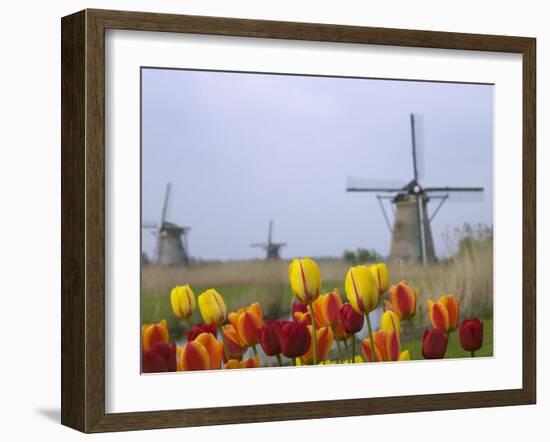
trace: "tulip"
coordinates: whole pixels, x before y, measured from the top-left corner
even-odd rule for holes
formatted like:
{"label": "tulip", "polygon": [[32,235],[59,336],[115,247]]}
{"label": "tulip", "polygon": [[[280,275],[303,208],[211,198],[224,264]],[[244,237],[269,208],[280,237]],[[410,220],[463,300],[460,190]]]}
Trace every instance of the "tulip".
{"label": "tulip", "polygon": [[145,350],[149,350],[155,343],[160,342],[168,343],[169,339],[169,333],[167,325],[167,321],[163,319],[159,323],[155,324],[144,324],[142,327],[142,348]]}
{"label": "tulip", "polygon": [[242,343],[246,346],[254,346],[259,342],[260,338],[263,316],[261,309],[258,303],[254,303],[247,307],[239,309],[238,311],[229,315],[229,320],[237,332]]}
{"label": "tulip", "polygon": [[307,257],[300,259],[293,259],[289,267],[289,277],[291,289],[299,301],[303,303],[310,304],[320,296],[321,281],[320,272],[316,262]]}
{"label": "tulip", "polygon": [[187,318],[192,315],[195,308],[195,297],[193,291],[189,285],[182,286],[177,286],[172,289],[170,297],[171,301],[172,308],[176,316],[183,319]]}
{"label": "tulip", "polygon": [[385,331],[389,332],[390,331],[396,331],[399,335],[401,332],[401,322],[399,316],[395,312],[388,310],[382,314],[380,328]]}
{"label": "tulip", "polygon": [[293,319],[298,322],[302,322],[308,325],[312,325],[311,315],[309,312],[305,312],[305,313],[298,311],[297,310],[294,314]]}
{"label": "tulip", "polygon": [[306,324],[302,322],[286,321],[282,321],[279,330],[279,334],[281,350],[284,355],[289,358],[295,358],[304,355],[308,350],[311,344],[311,336]]}
{"label": "tulip", "polygon": [[447,347],[448,340],[448,336],[443,330],[436,328],[432,329],[427,329],[424,333],[422,343],[422,354],[425,359],[440,359],[444,357]]}
{"label": "tulip", "polygon": [[419,289],[414,290],[406,281],[402,281],[397,284],[392,286],[390,289],[390,297],[391,303],[386,303],[386,307],[394,312],[399,316],[401,320],[406,320],[412,318],[416,312],[416,305],[419,292]]}
{"label": "tulip", "polygon": [[372,271],[366,266],[361,265],[352,267],[348,270],[345,281],[345,290],[348,300],[356,312],[362,314],[367,314],[377,308],[378,302],[378,284]]}
{"label": "tulip", "polygon": [[363,328],[364,322],[364,315],[357,313],[349,303],[341,305],[339,313],[340,321],[343,326],[347,334],[353,334],[359,332]]}
{"label": "tulip", "polygon": [[221,295],[214,289],[209,289],[201,294],[198,298],[199,309],[206,324],[210,324],[214,323],[218,326],[222,325],[226,318],[227,312],[227,308]]}
{"label": "tulip", "polygon": [[[326,326],[334,327],[339,324],[340,320],[339,311],[343,304],[338,289],[334,289],[334,290],[327,294],[321,296],[316,302],[320,303],[321,314],[325,322]],[[315,312],[316,318],[317,320],[317,312]]]}
{"label": "tulip", "polygon": [[201,323],[202,324],[193,325],[191,329],[187,333],[188,341],[192,341],[196,339],[200,334],[205,333],[209,333],[216,337],[217,337],[217,329],[215,323],[209,324],[210,325]]}
{"label": "tulip", "polygon": [[227,369],[251,368],[255,368],[259,367],[259,358],[257,357],[253,357],[255,358],[251,358],[241,361],[235,359],[231,359],[225,364],[224,368]]}
{"label": "tulip", "polygon": [[177,364],[178,371],[187,371],[206,370],[210,369],[210,358],[207,349],[199,342],[196,340],[187,343],[183,348],[180,355],[180,358]]}
{"label": "tulip", "polygon": [[[316,328],[324,327],[328,326],[328,322],[325,318],[323,308],[323,296],[326,295],[321,295],[311,304],[311,308],[313,311],[315,318]],[[313,324],[313,320],[310,312],[308,317],[307,315],[303,315],[299,320],[303,322],[308,319],[311,325]],[[299,318],[301,314],[297,314]]]}
{"label": "tulip", "polygon": [[[332,346],[334,336],[331,328],[327,327],[322,327],[317,330],[317,356],[316,361],[322,361],[326,357]],[[313,354],[314,350],[313,343],[313,337],[312,337],[310,346],[307,351],[302,357],[303,363],[308,363],[313,360]],[[312,326],[308,326],[308,330],[313,335]]]}
{"label": "tulip", "polygon": [[294,259],[289,266],[289,275],[290,285],[292,290],[299,301],[308,304],[310,312],[313,335],[313,363],[316,364],[316,350],[317,342],[316,331],[317,329],[315,313],[312,304],[320,295],[321,281],[320,272],[316,262],[307,257],[302,259]]}
{"label": "tulip", "polygon": [[267,356],[278,356],[281,352],[281,347],[279,334],[280,334],[281,321],[271,320],[265,322],[262,327],[261,332],[260,343],[264,351]]}
{"label": "tulip", "polygon": [[207,352],[209,356],[209,369],[219,369],[221,364],[224,349],[223,348],[223,344],[216,339],[211,333],[201,333],[193,342],[197,342],[203,345]]}
{"label": "tulip", "polygon": [[401,352],[399,356],[399,361],[410,361],[411,359],[411,358],[410,354],[408,350],[404,350],[406,351]]}
{"label": "tulip", "polygon": [[429,312],[429,317],[433,327],[440,329],[446,332],[450,332],[456,330],[458,323],[459,301],[452,295],[442,295],[437,302],[430,301],[428,302]]}
{"label": "tulip", "polygon": [[176,345],[174,341],[171,345],[161,341],[157,341],[148,349],[142,351],[142,373],[176,372]]}
{"label": "tulip", "polygon": [[236,330],[232,324],[228,324],[223,327],[222,331],[223,341],[226,345],[226,350],[223,356],[224,361],[227,361],[229,359],[241,359],[246,349],[245,345],[242,342]]}
{"label": "tulip", "polygon": [[387,267],[384,263],[380,263],[371,266],[370,268],[376,278],[379,295],[383,295],[388,289],[389,283],[389,273]]}
{"label": "tulip", "polygon": [[483,343],[484,323],[477,318],[472,319],[464,319],[460,325],[459,330],[459,335],[460,343],[463,349],[471,352],[472,357],[474,356],[474,352],[480,349]]}
{"label": "tulip", "polygon": [[[379,361],[398,361],[401,354],[399,336],[396,331],[387,331],[382,330],[373,333],[373,337],[375,350],[375,358],[374,362]],[[370,339],[366,339],[361,342],[362,349],[366,359],[370,362],[373,362],[372,347]]]}
{"label": "tulip", "polygon": [[[369,317],[369,313],[375,309],[378,305],[379,298],[378,285],[376,278],[371,270],[366,266],[361,265],[349,268],[345,281],[345,289],[347,297],[354,310],[358,313],[365,315],[371,343],[371,346],[374,347],[373,333]],[[376,350],[374,356],[376,360]]]}

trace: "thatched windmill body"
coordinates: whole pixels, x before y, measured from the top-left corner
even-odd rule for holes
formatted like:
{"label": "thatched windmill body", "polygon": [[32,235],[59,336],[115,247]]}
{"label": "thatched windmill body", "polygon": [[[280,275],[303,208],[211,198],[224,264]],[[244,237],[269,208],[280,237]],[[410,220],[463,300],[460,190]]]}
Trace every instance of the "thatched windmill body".
{"label": "thatched windmill body", "polygon": [[171,185],[169,182],[166,187],[165,196],[159,225],[149,224],[144,224],[142,228],[151,230],[157,239],[155,254],[155,263],[162,265],[189,265],[189,259],[187,238],[190,228],[181,226],[166,220],[170,195]]}
{"label": "thatched windmill body", "polygon": [[272,241],[273,227],[273,221],[270,221],[269,223],[267,241],[266,243],[254,243],[249,246],[263,248],[266,252],[266,259],[280,259],[280,249],[286,245],[286,243],[275,243]]}
{"label": "thatched windmill body", "polygon": [[[419,181],[415,127],[415,119],[413,113],[410,116],[412,147],[413,178],[409,183],[403,186],[397,186],[393,183],[389,186],[380,181],[374,182],[370,185],[364,186],[348,184],[347,192],[375,192],[386,222],[391,233],[391,244],[389,262],[418,261],[425,264],[436,260],[431,229],[431,222],[451,193],[460,192],[483,192],[483,187],[452,187],[448,186],[434,187],[422,187]],[[390,200],[394,207],[394,221],[392,226],[383,204],[383,200]],[[430,216],[428,212],[428,203],[432,200],[440,200],[438,204]]]}

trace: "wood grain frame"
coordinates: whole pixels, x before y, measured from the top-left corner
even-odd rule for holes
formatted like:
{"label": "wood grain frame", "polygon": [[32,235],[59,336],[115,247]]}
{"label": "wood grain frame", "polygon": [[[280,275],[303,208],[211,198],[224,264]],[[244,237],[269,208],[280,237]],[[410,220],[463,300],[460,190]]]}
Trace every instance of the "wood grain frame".
{"label": "wood grain frame", "polygon": [[[61,423],[84,432],[95,432],[318,418],[509,405],[532,404],[536,402],[536,42],[534,38],[287,22],[99,10],[84,10],[62,19],[62,266],[62,398]],[[407,396],[197,409],[108,414],[105,410],[105,269],[105,33],[106,29],[154,31],[382,45],[519,53],[523,58],[523,385],[521,389]]]}

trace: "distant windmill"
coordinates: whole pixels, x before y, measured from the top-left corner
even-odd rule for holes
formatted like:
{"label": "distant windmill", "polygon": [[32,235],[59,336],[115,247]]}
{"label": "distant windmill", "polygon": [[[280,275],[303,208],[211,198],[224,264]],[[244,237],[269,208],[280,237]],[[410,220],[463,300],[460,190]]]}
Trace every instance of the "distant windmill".
{"label": "distant windmill", "polygon": [[[412,113],[410,117],[412,146],[413,172],[413,179],[403,187],[394,183],[386,185],[380,181],[369,186],[347,185],[347,192],[375,192],[387,224],[392,235],[389,261],[419,261],[425,264],[436,260],[430,224],[437,213],[452,192],[483,192],[483,187],[429,187],[423,188],[420,184],[417,163],[417,149],[415,131],[415,119]],[[395,217],[392,229],[382,201],[384,199],[390,199],[395,206]],[[431,199],[439,199],[440,201],[433,213],[428,217],[427,204]]]}
{"label": "distant windmill", "polygon": [[258,247],[263,248],[266,252],[266,259],[280,259],[280,254],[279,252],[282,247],[286,246],[286,243],[276,243],[272,242],[273,225],[273,221],[269,222],[267,243],[255,243],[251,244],[251,247]]}
{"label": "distant windmill", "polygon": [[153,230],[153,234],[157,237],[156,254],[156,263],[163,265],[188,265],[189,259],[187,241],[187,235],[191,228],[179,226],[166,220],[170,194],[171,184],[167,183],[161,216],[160,225],[148,224],[144,224],[141,228]]}

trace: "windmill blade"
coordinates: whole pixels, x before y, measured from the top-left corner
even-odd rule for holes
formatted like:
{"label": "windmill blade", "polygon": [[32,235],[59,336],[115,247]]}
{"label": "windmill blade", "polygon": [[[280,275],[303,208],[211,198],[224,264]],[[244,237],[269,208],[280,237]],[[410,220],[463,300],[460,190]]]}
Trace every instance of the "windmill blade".
{"label": "windmill blade", "polygon": [[[483,202],[485,199],[485,192],[477,191],[454,191],[444,194],[448,196],[448,202],[457,203],[474,203]],[[438,198],[439,196],[438,194],[434,194],[428,193],[429,198]]]}
{"label": "windmill blade", "polygon": [[405,183],[397,180],[382,180],[368,179],[353,177],[348,177],[346,180],[346,190],[350,192],[396,192],[401,191],[405,187]]}
{"label": "windmill blade", "polygon": [[161,217],[161,221],[160,223],[161,227],[164,226],[166,220],[166,216],[167,212],[169,199],[171,187],[171,183],[169,182],[168,181],[166,188],[164,202]]}
{"label": "windmill blade", "polygon": [[418,231],[419,236],[420,254],[422,264],[425,265],[427,264],[426,247],[425,232],[424,227],[423,206],[423,202],[424,196],[421,194],[417,196],[417,216],[419,232]]}
{"label": "windmill blade", "polygon": [[145,229],[158,229],[158,225],[152,223],[148,223],[146,224],[142,224],[142,228]]}
{"label": "windmill blade", "polygon": [[481,187],[426,187],[423,191],[430,192],[483,192],[485,188]]}
{"label": "windmill blade", "polygon": [[411,113],[410,115],[411,135],[412,149],[413,171],[414,181],[418,182],[418,174],[417,161],[416,146],[415,125],[415,121],[414,114]]}
{"label": "windmill blade", "polygon": [[257,247],[266,248],[267,246],[267,244],[256,243],[252,243],[251,242],[250,247]]}
{"label": "windmill blade", "polygon": [[267,242],[268,244],[272,244],[272,236],[273,226],[273,222],[274,221],[270,220],[268,230],[268,238]]}

